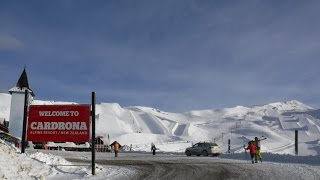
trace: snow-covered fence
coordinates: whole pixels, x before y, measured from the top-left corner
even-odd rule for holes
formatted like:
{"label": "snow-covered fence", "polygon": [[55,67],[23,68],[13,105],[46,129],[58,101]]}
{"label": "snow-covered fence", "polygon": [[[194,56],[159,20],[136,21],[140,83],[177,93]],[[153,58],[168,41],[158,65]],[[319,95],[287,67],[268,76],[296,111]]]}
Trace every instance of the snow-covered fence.
{"label": "snow-covered fence", "polygon": [[[165,142],[166,145],[167,144],[177,144],[186,143],[190,143],[190,141],[168,141],[170,142]],[[164,143],[158,143],[160,144],[164,144]]]}

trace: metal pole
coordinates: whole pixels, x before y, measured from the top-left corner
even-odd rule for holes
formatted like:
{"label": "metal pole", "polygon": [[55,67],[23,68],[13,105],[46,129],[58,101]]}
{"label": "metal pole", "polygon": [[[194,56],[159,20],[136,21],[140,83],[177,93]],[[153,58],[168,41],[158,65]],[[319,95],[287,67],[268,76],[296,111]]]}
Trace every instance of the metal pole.
{"label": "metal pole", "polygon": [[25,153],[25,147],[26,143],[25,145],[26,139],[26,127],[27,121],[28,105],[28,91],[26,88],[25,93],[24,108],[23,126],[22,132],[22,136],[21,145],[22,143],[21,153]]}
{"label": "metal pole", "polygon": [[92,142],[92,174],[95,175],[95,106],[96,102],[95,97],[95,92],[92,92],[92,108],[91,112],[92,126],[92,140],[91,138]]}
{"label": "metal pole", "polygon": [[231,144],[230,146],[230,144],[231,140],[229,138],[228,140],[228,153],[230,153]]}
{"label": "metal pole", "polygon": [[298,155],[298,130],[295,130],[295,154]]}

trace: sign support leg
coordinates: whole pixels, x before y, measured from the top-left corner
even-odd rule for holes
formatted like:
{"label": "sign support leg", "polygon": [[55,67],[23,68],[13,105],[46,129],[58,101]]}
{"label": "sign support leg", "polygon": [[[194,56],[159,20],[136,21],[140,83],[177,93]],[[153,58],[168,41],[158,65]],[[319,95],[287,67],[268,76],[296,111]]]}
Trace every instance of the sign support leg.
{"label": "sign support leg", "polygon": [[25,153],[26,139],[26,126],[27,122],[28,106],[28,90],[25,90],[25,94],[24,107],[23,125],[22,133],[21,146],[21,153]]}
{"label": "sign support leg", "polygon": [[95,107],[96,101],[95,96],[95,92],[92,92],[92,109],[91,113],[92,125],[92,139],[91,137],[92,143],[92,150],[91,148],[92,152],[92,174],[95,175]]}

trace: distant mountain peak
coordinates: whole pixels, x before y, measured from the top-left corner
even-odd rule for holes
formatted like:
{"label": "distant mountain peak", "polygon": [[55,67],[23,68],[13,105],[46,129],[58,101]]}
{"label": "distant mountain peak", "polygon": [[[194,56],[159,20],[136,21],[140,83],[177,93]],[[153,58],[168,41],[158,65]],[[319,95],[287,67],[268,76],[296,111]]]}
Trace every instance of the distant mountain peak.
{"label": "distant mountain peak", "polygon": [[315,109],[311,107],[307,105],[306,105],[301,102],[297,100],[292,100],[288,101],[282,102],[271,103],[266,106],[272,106],[273,109],[281,110],[288,111],[303,111],[313,109]]}

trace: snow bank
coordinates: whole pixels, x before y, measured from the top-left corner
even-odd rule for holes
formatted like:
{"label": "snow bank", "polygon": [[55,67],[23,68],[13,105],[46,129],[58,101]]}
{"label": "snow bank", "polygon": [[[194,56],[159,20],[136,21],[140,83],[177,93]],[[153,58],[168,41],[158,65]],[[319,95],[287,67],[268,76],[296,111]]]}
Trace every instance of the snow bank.
{"label": "snow bank", "polygon": [[73,164],[61,157],[50,154],[45,154],[41,152],[38,152],[30,154],[22,154],[10,144],[0,139],[0,179],[30,180],[39,179],[43,180],[45,179],[49,180],[72,179],[122,179],[124,176],[127,180],[129,175],[134,173],[133,171],[126,168],[120,168],[107,166],[103,167],[97,164],[96,167],[96,175],[93,176],[91,171],[92,169],[90,165]]}
{"label": "snow bank", "polygon": [[69,162],[65,160],[65,159],[58,156],[57,156],[50,154],[46,154],[39,152],[35,153],[34,153],[30,155],[30,158],[32,158],[49,165],[64,165],[64,166],[68,165],[72,165],[73,164]]}
{"label": "snow bank", "polygon": [[13,148],[7,145],[4,141],[0,141],[0,179],[19,179],[23,180],[27,179],[42,179],[51,172],[51,168],[44,164],[33,160],[26,155],[24,154],[18,154],[16,150],[16,149]]}

